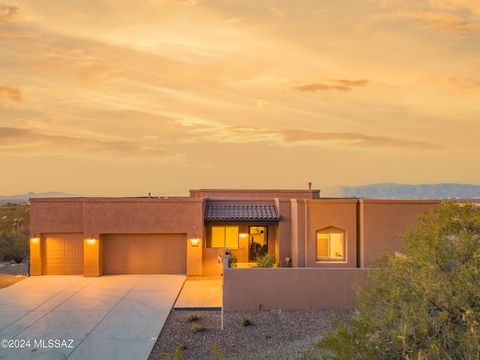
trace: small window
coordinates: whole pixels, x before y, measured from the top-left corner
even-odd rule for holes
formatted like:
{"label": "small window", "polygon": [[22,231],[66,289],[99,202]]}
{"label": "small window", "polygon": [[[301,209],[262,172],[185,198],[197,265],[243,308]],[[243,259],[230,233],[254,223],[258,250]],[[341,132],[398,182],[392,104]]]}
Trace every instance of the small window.
{"label": "small window", "polygon": [[209,243],[207,247],[216,248],[224,248],[237,249],[239,245],[239,230],[237,226],[211,226],[211,238]]}
{"label": "small window", "polygon": [[317,261],[341,261],[345,260],[345,240],[344,231],[333,227],[328,228],[317,231],[316,248],[317,248],[316,253]]}

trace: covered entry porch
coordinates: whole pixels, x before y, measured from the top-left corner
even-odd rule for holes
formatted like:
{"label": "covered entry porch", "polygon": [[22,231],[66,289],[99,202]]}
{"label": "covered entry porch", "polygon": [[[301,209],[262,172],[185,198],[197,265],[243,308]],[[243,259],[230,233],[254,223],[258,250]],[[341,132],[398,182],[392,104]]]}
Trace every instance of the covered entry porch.
{"label": "covered entry porch", "polygon": [[278,227],[279,217],[277,207],[272,203],[266,202],[253,204],[249,202],[208,201],[205,210],[205,238],[203,252],[203,275],[218,275],[222,273],[221,257],[226,249],[230,249],[232,256],[237,263],[237,267],[252,267],[262,257],[268,254],[276,255],[278,243]]}

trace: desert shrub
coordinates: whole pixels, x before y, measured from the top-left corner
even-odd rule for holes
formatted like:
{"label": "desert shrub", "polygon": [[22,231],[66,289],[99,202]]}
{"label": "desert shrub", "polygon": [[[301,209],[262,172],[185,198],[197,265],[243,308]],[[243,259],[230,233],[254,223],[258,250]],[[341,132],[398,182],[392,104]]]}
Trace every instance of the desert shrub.
{"label": "desert shrub", "polygon": [[206,329],[206,328],[199,324],[195,323],[193,324],[191,329],[193,333],[200,333],[205,331]]}
{"label": "desert shrub", "polygon": [[213,344],[212,344],[210,348],[210,349],[212,353],[217,359],[222,360],[226,360],[227,358],[225,354],[219,350],[217,346]]}
{"label": "desert shrub", "polygon": [[238,264],[238,258],[233,255],[231,255],[230,258],[229,267],[232,268],[237,268]]}
{"label": "desert shrub", "polygon": [[276,260],[275,256],[270,254],[267,254],[257,260],[257,267],[262,268],[270,268],[274,266],[276,262]]}
{"label": "desert shrub", "polygon": [[404,256],[396,256],[391,252],[379,259],[371,273],[371,284],[364,288],[358,297],[356,314],[348,325],[340,325],[335,332],[328,333],[316,346],[322,359],[480,359],[480,207],[474,204],[449,202],[442,205],[437,209],[421,217],[417,230],[404,236],[405,246]]}
{"label": "desert shrub", "polygon": [[6,204],[1,206],[0,207],[0,259],[7,261],[13,260],[17,262],[22,262],[28,253],[29,237],[29,206],[24,204]]}
{"label": "desert shrub", "polygon": [[241,325],[244,327],[247,327],[253,325],[252,321],[251,320],[247,318],[243,318],[241,321]]}
{"label": "desert shrub", "polygon": [[24,260],[27,255],[28,243],[28,238],[19,234],[12,233],[14,234],[0,234],[0,252],[2,259],[8,261],[12,260],[18,263],[20,263]]}
{"label": "desert shrub", "polygon": [[199,316],[198,316],[194,314],[190,314],[187,318],[187,321],[190,322],[198,322],[200,320]]}
{"label": "desert shrub", "polygon": [[185,359],[185,355],[184,350],[186,350],[181,347],[176,349],[174,357],[175,355],[175,360],[183,360]]}

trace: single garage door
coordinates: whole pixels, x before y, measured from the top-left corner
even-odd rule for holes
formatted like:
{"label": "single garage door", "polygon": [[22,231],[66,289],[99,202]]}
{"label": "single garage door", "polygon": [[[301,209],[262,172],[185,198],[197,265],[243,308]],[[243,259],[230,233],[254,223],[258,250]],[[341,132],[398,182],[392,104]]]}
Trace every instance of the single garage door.
{"label": "single garage door", "polygon": [[55,234],[44,234],[44,274],[49,275],[79,275],[83,274],[84,253],[83,233],[59,233]]}
{"label": "single garage door", "polygon": [[102,236],[103,242],[103,268],[105,274],[186,274],[186,248],[187,242],[185,234],[109,234]]}

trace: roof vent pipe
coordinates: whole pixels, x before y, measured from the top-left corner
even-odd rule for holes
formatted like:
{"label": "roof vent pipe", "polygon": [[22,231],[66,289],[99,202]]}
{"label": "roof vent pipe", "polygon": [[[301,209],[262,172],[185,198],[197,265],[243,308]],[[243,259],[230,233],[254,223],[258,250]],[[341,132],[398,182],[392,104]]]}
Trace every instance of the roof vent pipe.
{"label": "roof vent pipe", "polygon": [[308,189],[311,190],[312,190],[312,182],[308,182]]}

